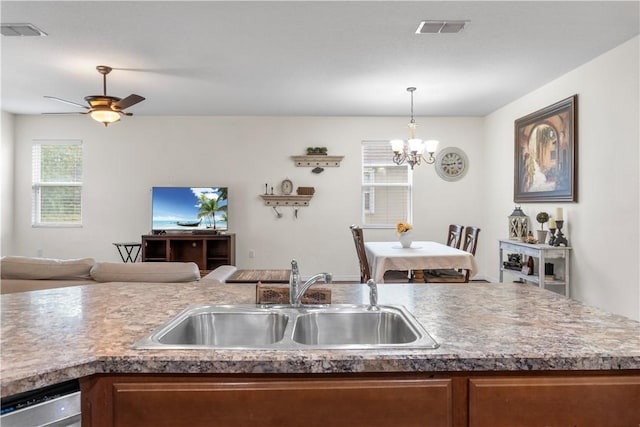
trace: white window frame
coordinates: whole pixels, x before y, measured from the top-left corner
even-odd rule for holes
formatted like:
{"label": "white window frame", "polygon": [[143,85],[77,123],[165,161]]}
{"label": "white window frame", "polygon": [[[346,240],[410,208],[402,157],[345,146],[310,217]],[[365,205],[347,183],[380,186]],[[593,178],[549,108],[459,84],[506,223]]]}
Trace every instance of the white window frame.
{"label": "white window frame", "polygon": [[[361,194],[362,198],[361,219],[363,228],[378,229],[395,229],[399,220],[412,223],[413,193],[413,172],[408,164],[399,165],[407,168],[407,183],[390,183],[376,182],[369,174],[372,172],[365,170],[374,167],[399,167],[391,161],[393,153],[389,141],[375,140],[363,140],[361,144]],[[376,187],[406,187],[407,191],[407,207],[406,205],[407,218],[398,218],[393,220],[393,223],[377,224],[371,224],[366,222],[366,216],[370,213],[375,213]],[[369,164],[365,165],[364,158],[365,144],[384,143],[389,145],[389,152],[388,161],[386,158],[378,164]],[[369,203],[368,210],[365,201],[365,194],[369,194]],[[364,179],[368,174],[370,179]]]}
{"label": "white window frame", "polygon": [[[81,176],[80,181],[60,182],[41,182],[41,147],[47,145],[78,145],[82,148],[82,140],[32,140],[32,227],[37,228],[41,227],[48,228],[82,227],[83,221],[83,182]],[[46,187],[80,187],[80,199],[79,203],[80,213],[80,220],[77,222],[42,222],[41,218],[42,210],[42,206],[41,189]],[[84,150],[82,150],[82,163],[84,163]]]}

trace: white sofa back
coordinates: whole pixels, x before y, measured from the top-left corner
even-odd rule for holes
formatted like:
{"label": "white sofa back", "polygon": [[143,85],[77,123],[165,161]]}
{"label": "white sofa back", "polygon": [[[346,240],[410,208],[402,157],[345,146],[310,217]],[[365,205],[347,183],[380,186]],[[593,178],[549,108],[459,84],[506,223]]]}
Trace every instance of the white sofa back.
{"label": "white sofa back", "polygon": [[175,283],[196,281],[200,279],[200,272],[197,264],[192,262],[168,262],[126,263],[96,262],[90,271],[91,277],[98,282],[142,282],[165,283]]}
{"label": "white sofa back", "polygon": [[[171,283],[194,282],[200,280],[200,272],[197,264],[192,262],[148,263],[128,263],[96,262],[93,258],[71,259],[66,260],[15,256],[7,256],[0,259],[0,292],[3,294],[53,288],[108,282],[154,282]],[[211,285],[217,281],[205,281]]]}
{"label": "white sofa back", "polygon": [[90,272],[95,263],[94,258],[69,259],[65,260],[57,259],[14,256],[7,256],[0,259],[0,278],[5,279],[46,280],[91,280]]}

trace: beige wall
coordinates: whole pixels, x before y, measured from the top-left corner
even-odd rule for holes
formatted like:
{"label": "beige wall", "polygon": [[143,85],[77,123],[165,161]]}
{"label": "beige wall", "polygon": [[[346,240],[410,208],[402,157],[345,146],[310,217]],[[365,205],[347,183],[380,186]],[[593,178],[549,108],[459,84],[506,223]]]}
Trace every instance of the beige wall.
{"label": "beige wall", "polygon": [[[286,268],[292,258],[298,258],[304,276],[328,269],[339,279],[357,279],[357,259],[347,226],[360,222],[360,141],[405,137],[407,117],[131,117],[106,129],[85,117],[19,116],[15,118],[15,204],[3,207],[3,213],[14,213],[14,254],[59,257],[91,256],[103,260],[119,260],[112,242],[136,240],[150,229],[151,186],[163,185],[216,185],[230,187],[230,231],[237,233],[237,263],[240,268]],[[531,217],[541,210],[565,209],[568,236],[574,248],[572,294],[575,299],[640,320],[639,271],[639,176],[638,37],[606,54],[483,118],[417,118],[420,137],[440,139],[441,147],[458,146],[466,152],[470,161],[470,172],[461,181],[450,183],[438,178],[432,166],[419,166],[415,172],[414,223],[418,239],[444,240],[449,222],[482,227],[477,255],[482,278],[498,279],[497,241],[507,235],[507,217],[513,209],[513,120],[577,93],[579,97],[578,203],[522,205]],[[84,227],[60,229],[30,228],[30,146],[32,139],[83,139],[85,148]],[[266,183],[276,186],[287,176],[298,186],[317,187],[310,207],[301,209],[297,220],[290,209],[282,209],[285,218],[279,219],[258,198]],[[340,168],[327,168],[323,174],[313,175],[309,168],[296,168],[289,156],[303,153],[306,146],[327,146],[330,154],[345,156]],[[365,230],[366,239],[396,239],[393,230]],[[249,250],[255,251],[255,258],[249,258]]]}
{"label": "beige wall", "polygon": [[[313,117],[133,117],[106,128],[84,117],[21,116],[16,118],[17,128],[15,192],[21,196],[16,199],[16,254],[61,257],[91,256],[103,260],[119,260],[112,242],[138,240],[151,226],[151,187],[166,185],[202,186],[217,185],[229,187],[230,231],[237,233],[237,263],[240,268],[288,268],[292,257],[299,260],[303,276],[329,269],[337,278],[358,279],[359,269],[348,226],[360,222],[360,166],[361,140],[406,136],[407,118]],[[472,166],[464,180],[453,184],[442,181],[431,166],[421,166],[414,174],[416,195],[414,224],[418,238],[444,240],[448,222],[477,223],[481,220],[477,207],[481,201],[482,118],[417,118],[421,135],[439,138],[444,146],[457,146],[466,150]],[[80,228],[32,228],[30,222],[30,146],[32,139],[83,139],[85,160],[84,179],[84,226]],[[288,176],[296,186],[315,186],[316,193],[309,207],[300,209],[299,218],[294,220],[292,208],[280,209],[285,217],[277,219],[272,210],[264,205],[260,196],[266,183],[275,187]],[[320,175],[311,173],[311,168],[297,168],[289,156],[303,154],[307,146],[327,146],[330,154],[345,156],[340,168],[328,168]],[[376,238],[395,239],[394,230],[375,231]],[[249,250],[255,250],[255,258],[249,258]]]}
{"label": "beige wall", "polygon": [[481,241],[481,250],[490,252],[492,256],[483,260],[482,271],[492,277],[498,277],[498,260],[495,236],[505,236],[507,229],[506,216],[513,210],[513,123],[516,119],[574,94],[578,94],[578,203],[523,204],[522,209],[535,221],[535,215],[543,210],[555,215],[555,207],[563,207],[569,241],[572,248],[572,297],[586,303],[640,320],[640,300],[639,177],[640,110],[639,105],[639,37],[628,42],[487,116],[485,123],[485,153],[487,197],[486,202],[493,220],[487,222],[487,235],[494,236],[494,241]]}
{"label": "beige wall", "polygon": [[9,254],[13,253],[13,218],[14,212],[13,208],[14,204],[14,144],[15,140],[14,131],[14,115],[1,111],[0,162],[0,189],[1,193],[0,198],[0,254]]}

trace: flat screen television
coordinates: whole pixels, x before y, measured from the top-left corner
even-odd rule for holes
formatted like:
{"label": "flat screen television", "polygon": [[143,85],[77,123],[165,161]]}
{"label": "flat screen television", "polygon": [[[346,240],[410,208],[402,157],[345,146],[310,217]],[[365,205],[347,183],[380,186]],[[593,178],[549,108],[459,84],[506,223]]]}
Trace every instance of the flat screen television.
{"label": "flat screen television", "polygon": [[152,187],[152,231],[180,231],[207,230],[228,231],[228,189],[224,187]]}

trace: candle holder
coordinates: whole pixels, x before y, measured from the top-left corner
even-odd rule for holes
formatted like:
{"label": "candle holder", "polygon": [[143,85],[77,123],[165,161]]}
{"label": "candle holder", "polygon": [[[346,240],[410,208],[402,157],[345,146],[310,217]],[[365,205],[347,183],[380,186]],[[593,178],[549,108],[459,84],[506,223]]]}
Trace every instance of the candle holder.
{"label": "candle holder", "polygon": [[568,242],[566,238],[562,232],[562,229],[564,222],[563,220],[556,220],[557,231],[557,235],[555,238],[554,246],[568,246]]}
{"label": "candle holder", "polygon": [[555,246],[556,236],[555,237],[556,229],[557,228],[549,228],[550,234],[549,242],[549,246]]}

